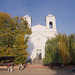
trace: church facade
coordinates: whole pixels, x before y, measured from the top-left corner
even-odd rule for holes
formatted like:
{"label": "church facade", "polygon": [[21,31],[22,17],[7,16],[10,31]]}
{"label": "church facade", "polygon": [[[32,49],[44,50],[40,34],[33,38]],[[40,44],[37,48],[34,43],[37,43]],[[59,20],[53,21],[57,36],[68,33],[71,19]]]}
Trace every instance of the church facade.
{"label": "church facade", "polygon": [[24,16],[24,18],[26,18],[27,22],[28,20],[28,23],[32,30],[32,33],[29,39],[28,46],[28,48],[27,49],[29,54],[28,59],[34,60],[37,59],[41,59],[42,60],[45,56],[45,44],[47,40],[52,38],[56,36],[57,35],[56,22],[55,16],[54,16],[50,14],[49,15],[45,17],[46,25],[45,26],[38,24],[34,26],[31,26],[31,17],[28,15]]}

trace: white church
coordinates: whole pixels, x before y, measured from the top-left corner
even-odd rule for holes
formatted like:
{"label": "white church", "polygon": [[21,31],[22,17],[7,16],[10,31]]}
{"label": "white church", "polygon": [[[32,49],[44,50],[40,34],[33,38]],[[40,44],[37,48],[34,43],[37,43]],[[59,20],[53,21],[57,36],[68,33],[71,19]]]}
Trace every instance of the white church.
{"label": "white church", "polygon": [[50,39],[56,36],[57,35],[56,22],[55,16],[54,16],[50,14],[49,15],[45,17],[46,25],[45,26],[43,25],[38,24],[34,26],[31,26],[31,21],[32,23],[31,19],[32,20],[30,16],[28,15],[24,16],[24,18],[26,18],[27,22],[28,20],[28,23],[32,30],[32,34],[30,36],[28,44],[28,48],[27,49],[29,54],[28,59],[29,59],[33,60],[38,59],[42,60],[45,56],[45,44],[48,38]]}

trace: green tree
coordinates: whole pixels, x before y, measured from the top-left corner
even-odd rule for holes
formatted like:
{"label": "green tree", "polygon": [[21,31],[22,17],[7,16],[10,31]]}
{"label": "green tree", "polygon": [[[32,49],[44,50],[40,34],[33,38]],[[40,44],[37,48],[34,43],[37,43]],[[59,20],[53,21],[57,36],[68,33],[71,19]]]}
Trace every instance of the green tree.
{"label": "green tree", "polygon": [[69,52],[70,50],[69,45],[69,41],[66,35],[67,34],[63,34],[59,33],[55,38],[49,39],[47,40],[45,50],[46,54],[44,60],[44,62],[50,64],[52,62],[56,64],[57,63],[62,63],[67,64],[65,63],[70,63],[71,58]]}
{"label": "green tree", "polygon": [[75,64],[75,34],[70,34],[72,35],[68,36],[69,42],[70,52],[69,50],[71,57],[71,63]]}
{"label": "green tree", "polygon": [[61,57],[62,55],[63,62],[64,64],[69,63],[70,63],[71,58],[70,57],[69,51],[70,49],[69,50],[68,40],[66,34],[63,34],[59,33],[58,38],[58,46],[60,53]]}

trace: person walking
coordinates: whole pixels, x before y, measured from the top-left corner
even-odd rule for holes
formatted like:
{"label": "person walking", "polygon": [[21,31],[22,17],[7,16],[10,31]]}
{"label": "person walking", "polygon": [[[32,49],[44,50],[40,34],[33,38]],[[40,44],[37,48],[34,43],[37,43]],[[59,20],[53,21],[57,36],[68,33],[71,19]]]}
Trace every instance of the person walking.
{"label": "person walking", "polygon": [[8,63],[7,67],[8,65],[8,71],[10,71],[10,63]]}
{"label": "person walking", "polygon": [[14,71],[14,64],[12,62],[11,67],[12,65],[11,71]]}
{"label": "person walking", "polygon": [[19,65],[19,70],[22,70],[22,64]]}

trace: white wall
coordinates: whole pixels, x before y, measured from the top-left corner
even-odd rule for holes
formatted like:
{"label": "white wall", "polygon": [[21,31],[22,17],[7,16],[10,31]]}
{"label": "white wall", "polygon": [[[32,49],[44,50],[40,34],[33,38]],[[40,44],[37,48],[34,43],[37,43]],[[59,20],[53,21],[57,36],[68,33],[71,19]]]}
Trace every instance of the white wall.
{"label": "white wall", "polygon": [[33,60],[35,57],[36,59],[36,51],[37,49],[41,49],[42,51],[42,60],[45,56],[45,44],[48,38],[51,38],[56,36],[54,35],[58,32],[57,31],[56,29],[52,30],[53,29],[47,29],[46,26],[38,25],[34,26],[32,28],[32,33],[29,40],[28,45],[28,49],[27,50],[29,51],[30,55],[28,58],[31,58]]}
{"label": "white wall", "polygon": [[[41,49],[42,51],[42,60],[45,56],[45,44],[48,38],[50,39],[56,36],[57,35],[56,22],[55,16],[54,16],[50,14],[47,16],[46,17],[46,26],[40,25],[36,25],[31,27],[31,17],[27,15],[28,16],[24,16],[24,19],[25,17],[28,22],[32,30],[32,33],[29,39],[28,46],[28,48],[27,49],[29,54],[28,59],[30,58],[30,59],[34,60],[35,57],[36,59],[36,51],[37,49]],[[53,28],[51,28],[53,29],[49,28],[49,22],[52,22],[53,24]]]}

